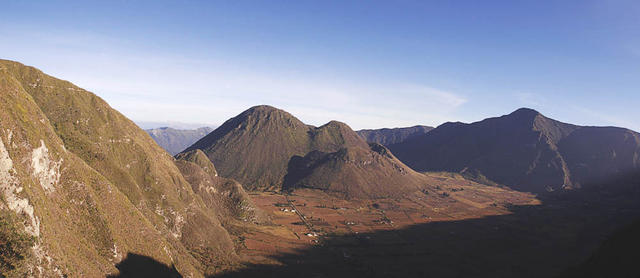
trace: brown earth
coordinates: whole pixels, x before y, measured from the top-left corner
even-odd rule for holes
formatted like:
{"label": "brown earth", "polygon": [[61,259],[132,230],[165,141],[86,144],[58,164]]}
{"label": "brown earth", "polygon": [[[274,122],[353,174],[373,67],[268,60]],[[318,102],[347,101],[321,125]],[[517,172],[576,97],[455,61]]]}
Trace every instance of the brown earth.
{"label": "brown earth", "polygon": [[[347,199],[315,189],[300,189],[288,195],[265,192],[250,193],[256,204],[271,216],[274,225],[248,227],[238,253],[244,259],[244,267],[213,277],[537,277],[557,277],[571,268],[582,264],[613,231],[640,216],[640,207],[637,201],[640,191],[637,187],[612,192],[609,186],[595,187],[585,190],[537,196],[504,188],[476,184],[450,173],[430,173],[433,177],[442,179],[448,186],[429,194],[373,200]],[[633,257],[625,259],[626,268],[612,272],[605,268],[595,273],[635,273],[628,263]],[[614,247],[625,248],[617,241]],[[629,236],[628,231],[621,236]]]}

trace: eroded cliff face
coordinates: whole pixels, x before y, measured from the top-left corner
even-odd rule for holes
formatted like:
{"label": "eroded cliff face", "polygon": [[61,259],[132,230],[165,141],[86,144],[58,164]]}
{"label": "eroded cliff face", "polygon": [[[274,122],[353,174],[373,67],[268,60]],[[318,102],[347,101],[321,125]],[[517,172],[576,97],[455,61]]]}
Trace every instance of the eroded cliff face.
{"label": "eroded cliff face", "polygon": [[0,243],[7,259],[0,260],[0,271],[8,276],[101,276],[117,273],[115,265],[129,253],[141,254],[175,267],[186,276],[198,277],[234,263],[236,258],[230,236],[221,225],[216,212],[197,195],[176,166],[173,158],[158,146],[145,132],[98,97],[68,82],[51,77],[34,68],[10,61],[0,60],[0,210],[1,214]]}

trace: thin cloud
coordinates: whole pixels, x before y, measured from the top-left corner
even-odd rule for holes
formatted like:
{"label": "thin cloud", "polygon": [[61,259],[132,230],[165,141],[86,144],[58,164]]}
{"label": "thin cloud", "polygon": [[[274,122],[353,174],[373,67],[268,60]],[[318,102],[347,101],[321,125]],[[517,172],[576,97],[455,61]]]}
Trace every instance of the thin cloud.
{"label": "thin cloud", "polygon": [[440,90],[433,88],[426,87],[422,87],[421,90],[424,95],[428,98],[434,100],[450,107],[451,108],[456,108],[464,104],[469,100],[463,97],[453,93]]}
{"label": "thin cloud", "polygon": [[520,92],[522,93],[516,93],[516,97],[520,103],[521,104],[525,106],[538,106],[542,105],[546,102],[544,98],[541,96],[536,94],[524,92]]}
{"label": "thin cloud", "polygon": [[[38,34],[29,32],[12,32],[6,28],[1,30],[4,34],[10,33],[15,44],[0,46],[0,50],[9,57],[40,68],[47,73],[70,81],[99,95],[130,118],[139,121],[174,121],[219,124],[250,106],[258,104],[269,104],[288,110],[309,124],[320,125],[332,120],[344,121],[355,128],[393,127],[420,124],[436,125],[452,118],[452,114],[467,102],[467,98],[459,94],[421,84],[409,84],[391,81],[368,81],[338,80],[313,73],[267,72],[235,66],[233,60],[214,60],[207,57],[185,57],[150,51],[146,53],[132,51],[125,47],[130,42],[93,34],[53,33],[40,37],[20,34]],[[59,48],[55,57],[39,51],[44,48]],[[90,46],[101,45],[99,54]]]}
{"label": "thin cloud", "polygon": [[609,125],[613,126],[624,127],[638,131],[640,130],[640,126],[637,126],[637,123],[633,123],[610,114],[604,113],[603,112],[588,108],[579,106],[573,106],[572,109],[605,125]]}

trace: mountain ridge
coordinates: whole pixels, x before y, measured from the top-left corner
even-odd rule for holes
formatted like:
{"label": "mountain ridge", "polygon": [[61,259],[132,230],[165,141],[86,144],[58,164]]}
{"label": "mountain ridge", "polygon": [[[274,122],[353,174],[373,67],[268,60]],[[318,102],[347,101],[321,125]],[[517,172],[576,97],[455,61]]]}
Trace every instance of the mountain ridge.
{"label": "mountain ridge", "polygon": [[416,125],[416,126],[400,128],[393,128],[371,129],[366,129],[355,131],[368,142],[372,142],[381,144],[386,146],[399,143],[419,135],[424,134],[434,129],[433,127],[420,125]]}
{"label": "mountain ridge", "polygon": [[[490,118],[472,123],[445,123],[430,132],[389,147],[397,157],[411,167],[419,171],[446,171],[463,172],[476,177],[487,178],[495,182],[505,184],[520,190],[540,192],[579,187],[589,181],[585,172],[595,171],[600,172],[599,176],[591,175],[593,179],[604,178],[610,174],[622,173],[638,167],[638,157],[626,157],[623,162],[617,154],[612,156],[606,152],[639,154],[640,150],[640,143],[638,134],[628,129],[612,127],[588,127],[569,124],[551,119],[532,109],[521,108],[505,116]],[[588,156],[598,156],[601,161],[609,161],[619,167],[602,172],[600,168],[582,165],[588,160]],[[590,139],[604,136],[597,145]],[[588,136],[578,136],[582,133],[593,133]],[[598,161],[592,161],[590,165],[594,165]]]}

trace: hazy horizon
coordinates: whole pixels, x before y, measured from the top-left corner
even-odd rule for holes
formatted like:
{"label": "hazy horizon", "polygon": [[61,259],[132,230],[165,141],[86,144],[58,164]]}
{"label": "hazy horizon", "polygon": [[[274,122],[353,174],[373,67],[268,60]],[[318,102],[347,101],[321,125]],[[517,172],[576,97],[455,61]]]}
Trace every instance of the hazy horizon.
{"label": "hazy horizon", "polygon": [[[166,127],[176,129],[188,130],[192,130],[205,127],[209,127],[215,130],[217,128],[224,123],[224,121],[218,124],[197,123],[193,122],[165,121],[135,121],[134,119],[134,123],[142,129],[147,130],[151,129],[164,128]],[[371,128],[353,129],[356,130],[372,130],[383,129],[406,128],[416,126],[429,126],[424,124],[417,123],[412,125],[398,126],[387,126],[383,127]],[[503,114],[496,115],[463,123],[469,124],[481,121],[489,118],[493,118],[508,115],[516,110],[510,111]],[[447,123],[445,122],[437,125],[430,126],[434,128],[442,124]],[[315,126],[320,126],[326,123],[322,123]],[[593,125],[588,125],[588,124],[584,126],[595,126]],[[569,122],[565,122],[565,123],[573,124]],[[637,130],[630,129],[637,132]],[[529,108],[527,107],[520,107],[523,108]],[[247,107],[248,110],[251,107]],[[606,126],[600,126],[603,127],[608,127]],[[297,115],[293,115],[294,117]]]}
{"label": "hazy horizon", "polygon": [[220,124],[253,105],[266,104],[286,110],[308,124],[321,125],[331,120],[340,120],[355,129],[424,125],[435,126],[450,121],[472,122],[509,113],[520,107],[532,108],[551,118],[580,125],[618,126],[640,131],[640,101],[637,97],[640,55],[639,3],[631,1],[587,1],[578,6],[568,2],[505,3],[433,3],[404,1],[399,3],[372,2],[368,3],[300,2],[293,4],[250,2],[182,4],[163,2],[124,2],[96,3],[74,2],[9,2],[1,12],[0,34],[10,43],[0,45],[1,57],[36,67],[53,76],[65,79],[98,95],[135,122],[168,122]]}

